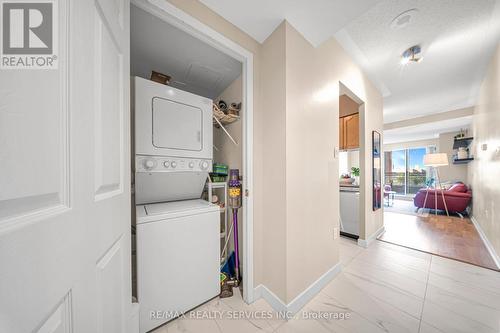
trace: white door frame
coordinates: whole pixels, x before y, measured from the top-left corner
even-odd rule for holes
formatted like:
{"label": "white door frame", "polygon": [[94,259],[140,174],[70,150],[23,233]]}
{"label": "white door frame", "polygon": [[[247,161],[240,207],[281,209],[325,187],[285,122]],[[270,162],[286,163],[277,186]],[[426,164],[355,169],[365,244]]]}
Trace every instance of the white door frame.
{"label": "white door frame", "polygon": [[242,102],[245,111],[242,118],[243,134],[243,173],[244,177],[243,184],[244,220],[243,229],[243,299],[248,303],[252,303],[254,299],[253,264],[253,191],[252,187],[253,181],[253,54],[239,45],[165,0],[132,0],[131,3],[169,23],[241,62],[242,66],[243,98]]}

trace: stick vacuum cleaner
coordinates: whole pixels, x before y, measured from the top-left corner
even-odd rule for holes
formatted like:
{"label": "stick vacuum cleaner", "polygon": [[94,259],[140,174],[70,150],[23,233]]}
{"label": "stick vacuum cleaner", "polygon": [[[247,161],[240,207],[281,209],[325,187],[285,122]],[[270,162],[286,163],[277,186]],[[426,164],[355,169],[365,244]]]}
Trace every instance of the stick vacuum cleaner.
{"label": "stick vacuum cleaner", "polygon": [[242,203],[241,184],[239,177],[239,169],[230,169],[229,190],[229,198],[228,202],[229,206],[232,210],[233,216],[233,234],[235,257],[235,278],[238,282],[240,281],[239,268],[239,256],[238,233],[238,209],[241,208]]}
{"label": "stick vacuum cleaner", "polygon": [[233,232],[234,252],[235,264],[234,271],[235,273],[233,278],[229,280],[226,279],[222,284],[221,289],[221,298],[233,296],[232,289],[233,286],[237,287],[240,283],[239,258],[238,229],[238,209],[241,208],[242,202],[241,183],[239,179],[239,169],[231,169],[228,189],[229,194],[228,205],[232,210],[233,216]]}

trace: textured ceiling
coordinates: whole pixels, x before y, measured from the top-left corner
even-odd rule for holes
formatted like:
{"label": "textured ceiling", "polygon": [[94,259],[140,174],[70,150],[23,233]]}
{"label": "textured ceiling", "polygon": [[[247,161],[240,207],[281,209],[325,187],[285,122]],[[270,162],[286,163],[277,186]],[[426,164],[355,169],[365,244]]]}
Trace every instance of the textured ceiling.
{"label": "textured ceiling", "polygon": [[241,74],[242,68],[240,62],[204,43],[198,39],[176,28],[162,20],[135,6],[131,6],[131,74],[149,79],[152,70],[171,75],[173,79],[171,86],[213,99],[217,97]]}
{"label": "textured ceiling", "polygon": [[[285,18],[315,46],[335,35],[337,39],[384,95],[384,119],[386,123],[472,106],[476,102],[480,85],[495,47],[499,40],[500,26],[500,0],[303,0],[199,0],[261,43]],[[424,59],[420,64],[411,63],[405,66],[400,64],[400,56],[404,50],[416,44],[422,45]],[[395,29],[390,24],[400,13],[415,8],[416,13],[406,26]]]}
{"label": "textured ceiling", "polygon": [[333,34],[381,0],[263,0],[199,0],[204,4],[244,31],[258,41],[263,42],[285,18],[288,21],[310,41],[315,46],[333,36]]}
{"label": "textured ceiling", "polygon": [[[384,95],[384,123],[471,106],[476,102],[479,88],[494,49],[498,42],[499,1],[487,0],[384,0],[351,22],[343,29],[336,34],[337,39],[360,65]],[[404,66],[400,64],[400,56],[404,50],[415,44],[422,45],[424,60],[419,63],[411,63]],[[407,26],[399,29],[391,29],[391,21],[402,12],[414,8],[418,11]]]}

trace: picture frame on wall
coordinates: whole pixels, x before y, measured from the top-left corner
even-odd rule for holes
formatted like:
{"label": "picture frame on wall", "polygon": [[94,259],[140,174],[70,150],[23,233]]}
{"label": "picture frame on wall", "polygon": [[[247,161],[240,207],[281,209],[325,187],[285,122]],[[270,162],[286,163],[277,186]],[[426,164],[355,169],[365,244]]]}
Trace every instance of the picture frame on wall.
{"label": "picture frame on wall", "polygon": [[381,137],[380,133],[376,131],[372,131],[372,162],[373,190],[373,206],[372,204],[373,211],[380,209],[382,205],[382,189],[381,160]]}

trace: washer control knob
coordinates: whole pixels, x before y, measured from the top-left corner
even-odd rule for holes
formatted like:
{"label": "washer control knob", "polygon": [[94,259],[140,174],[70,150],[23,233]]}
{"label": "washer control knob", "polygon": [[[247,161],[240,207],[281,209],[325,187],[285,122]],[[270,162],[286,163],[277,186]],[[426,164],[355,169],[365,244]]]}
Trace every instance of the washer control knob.
{"label": "washer control knob", "polygon": [[173,160],[170,164],[172,168],[176,168],[177,164],[178,163],[174,161]]}
{"label": "washer control knob", "polygon": [[165,161],[163,164],[165,168],[169,168],[170,166],[170,162],[169,161]]}
{"label": "washer control knob", "polygon": [[148,159],[147,159],[143,161],[143,165],[145,169],[152,169],[155,165],[154,160]]}
{"label": "washer control knob", "polygon": [[193,169],[192,168],[194,167],[194,163],[193,162],[189,162],[189,168]]}
{"label": "washer control knob", "polygon": [[206,170],[208,168],[209,164],[207,161],[203,161],[200,163],[200,167],[202,170]]}

